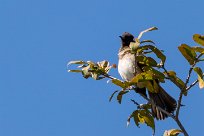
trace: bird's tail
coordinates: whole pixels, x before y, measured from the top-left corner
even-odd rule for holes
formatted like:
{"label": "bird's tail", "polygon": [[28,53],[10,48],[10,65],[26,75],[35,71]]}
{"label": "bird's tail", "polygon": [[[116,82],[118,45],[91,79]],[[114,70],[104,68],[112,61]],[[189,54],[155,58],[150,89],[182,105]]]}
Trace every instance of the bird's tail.
{"label": "bird's tail", "polygon": [[152,113],[154,117],[159,120],[163,120],[168,117],[168,115],[164,113],[156,107],[156,106],[158,106],[164,110],[170,113],[173,113],[175,110],[177,105],[176,100],[172,97],[159,85],[159,92],[157,93],[153,93],[149,91],[147,92],[149,92],[149,96],[150,98],[156,105],[152,105]]}

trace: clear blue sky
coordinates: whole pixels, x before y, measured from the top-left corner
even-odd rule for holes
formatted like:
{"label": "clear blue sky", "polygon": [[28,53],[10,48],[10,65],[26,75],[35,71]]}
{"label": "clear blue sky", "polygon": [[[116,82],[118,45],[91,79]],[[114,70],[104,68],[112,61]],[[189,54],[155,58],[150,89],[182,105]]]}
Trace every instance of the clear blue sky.
{"label": "clear blue sky", "polygon": [[[152,26],[157,26],[160,30],[145,34],[144,39],[150,39],[154,40],[159,48],[164,50],[167,57],[167,68],[170,70],[177,70],[178,75],[183,79],[186,77],[188,65],[177,50],[177,46],[182,43],[193,45],[192,34],[197,33],[204,34],[203,0],[196,0],[192,1],[180,0],[167,1],[159,0],[154,1],[150,0],[45,0],[0,0],[0,136],[116,136],[136,136],[150,136],[152,131],[143,124],[139,130],[132,121],[130,127],[126,128],[126,122],[128,115],[136,108],[128,99],[133,98],[136,100],[141,98],[131,95],[126,95],[123,102],[120,106],[115,99],[109,104],[108,99],[112,92],[118,89],[115,85],[108,84],[104,81],[85,80],[79,75],[71,73],[67,73],[66,65],[68,61],[80,59],[98,61],[106,59],[113,63],[117,63],[117,54],[120,43],[119,35],[125,31],[132,32],[135,36],[141,31]],[[190,135],[199,135],[204,128],[203,121],[204,110],[202,105],[204,102],[204,91],[195,86],[189,94],[189,97],[185,98],[183,102],[186,106],[181,109],[181,120],[188,131]],[[170,119],[166,119],[168,120],[156,122],[156,134],[161,136],[166,129],[177,128],[176,124]],[[163,86],[176,98],[178,97],[178,89],[171,84]],[[111,74],[119,78],[117,70],[113,70]]]}

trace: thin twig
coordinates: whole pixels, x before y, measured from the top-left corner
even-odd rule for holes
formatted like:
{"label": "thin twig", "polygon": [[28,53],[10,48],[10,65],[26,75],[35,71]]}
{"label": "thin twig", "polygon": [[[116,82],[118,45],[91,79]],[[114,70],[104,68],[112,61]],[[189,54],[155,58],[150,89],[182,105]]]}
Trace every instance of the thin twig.
{"label": "thin twig", "polygon": [[111,79],[116,79],[116,78],[111,76],[107,74],[103,74],[103,76]]}
{"label": "thin twig", "polygon": [[186,79],[186,80],[185,84],[183,88],[180,92],[178,101],[178,105],[176,111],[176,118],[178,118],[180,110],[182,99],[183,95],[183,91],[184,93],[186,91],[186,87],[190,79],[191,74],[194,67],[196,63],[194,63],[189,70],[188,75]]}
{"label": "thin twig", "polygon": [[198,78],[197,80],[193,82],[190,86],[186,88],[186,91],[190,90],[192,87],[198,83]]}

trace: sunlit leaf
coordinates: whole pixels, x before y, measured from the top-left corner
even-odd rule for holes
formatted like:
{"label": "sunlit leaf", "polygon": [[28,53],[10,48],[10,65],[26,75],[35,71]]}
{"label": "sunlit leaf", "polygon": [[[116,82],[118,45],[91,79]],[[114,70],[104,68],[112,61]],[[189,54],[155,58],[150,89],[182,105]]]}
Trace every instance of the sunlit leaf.
{"label": "sunlit leaf", "polygon": [[118,79],[112,79],[112,81],[111,79],[112,83],[116,85],[122,87],[120,88],[125,88],[126,87],[123,81],[122,81]]}
{"label": "sunlit leaf", "polygon": [[82,73],[81,72],[83,71],[81,70],[68,70],[68,72]]}
{"label": "sunlit leaf", "polygon": [[203,78],[203,73],[201,68],[199,67],[195,67],[194,70],[198,75],[199,76],[202,78]]}
{"label": "sunlit leaf", "polygon": [[181,89],[183,89],[185,84],[181,79],[176,76],[176,72],[172,71],[168,71],[167,74],[165,71],[164,74],[168,76],[173,80],[171,81]]}
{"label": "sunlit leaf", "polygon": [[202,89],[204,88],[204,80],[199,77],[198,78],[199,84],[199,88]]}
{"label": "sunlit leaf", "polygon": [[156,67],[157,65],[157,63],[153,58],[144,56],[136,56],[136,60],[139,61],[140,64],[144,64],[148,66]]}
{"label": "sunlit leaf", "polygon": [[135,125],[139,127],[139,121],[138,114],[138,110],[135,110],[128,118],[127,123],[127,127],[130,123],[130,119],[133,118],[135,123]]}
{"label": "sunlit leaf", "polygon": [[194,50],[189,46],[185,44],[181,44],[178,48],[179,50],[189,63],[191,65],[193,65],[196,59],[196,55],[197,56]]}
{"label": "sunlit leaf", "polygon": [[137,51],[139,52],[137,53],[143,52],[145,50],[150,50],[154,52],[159,59],[161,59],[162,63],[161,61],[162,66],[165,62],[166,58],[166,56],[162,53],[163,52],[154,46],[150,45],[146,45],[138,47]]}
{"label": "sunlit leaf", "polygon": [[137,126],[139,127],[139,124],[144,124],[144,123],[148,126],[152,128],[154,134],[155,130],[155,124],[154,119],[150,112],[148,111],[150,110],[143,109],[141,110],[135,110],[129,117],[127,121],[127,125],[131,124],[130,123],[130,119],[133,118],[136,125]]}
{"label": "sunlit leaf", "polygon": [[115,91],[114,91],[110,97],[109,99],[109,103],[111,101],[113,97],[118,91],[119,90]]}
{"label": "sunlit leaf", "polygon": [[138,74],[133,78],[132,78],[131,82],[135,83],[142,82],[146,81],[153,80],[152,73],[150,71],[146,71],[148,72],[145,72]]}
{"label": "sunlit leaf", "polygon": [[117,101],[118,99],[119,104],[121,104],[123,95],[129,92],[127,91],[123,90],[119,92],[117,96]]}
{"label": "sunlit leaf", "polygon": [[178,136],[181,132],[182,134],[182,131],[178,129],[172,129],[170,130],[166,130],[163,135],[164,136]]}
{"label": "sunlit leaf", "polygon": [[158,29],[157,27],[152,27],[150,28],[145,30],[141,32],[140,33],[138,37],[138,39],[140,39],[144,33],[155,30],[159,30]]}
{"label": "sunlit leaf", "polygon": [[75,64],[84,64],[85,62],[81,60],[77,60],[79,61],[71,61],[66,65]]}
{"label": "sunlit leaf", "polygon": [[144,69],[142,70],[147,71],[151,71],[152,73],[153,79],[157,79],[161,82],[165,82],[164,78],[165,80],[165,75],[161,72],[151,67],[147,66],[146,66],[142,68]]}
{"label": "sunlit leaf", "polygon": [[204,36],[202,36],[199,34],[194,34],[193,36],[193,40],[197,43],[203,46],[204,46]]}
{"label": "sunlit leaf", "polygon": [[203,53],[204,55],[204,48],[199,46],[195,46],[191,48],[196,52]]}
{"label": "sunlit leaf", "polygon": [[201,89],[204,88],[204,84],[203,75],[202,69],[198,67],[195,67],[194,70],[198,75],[199,88]]}

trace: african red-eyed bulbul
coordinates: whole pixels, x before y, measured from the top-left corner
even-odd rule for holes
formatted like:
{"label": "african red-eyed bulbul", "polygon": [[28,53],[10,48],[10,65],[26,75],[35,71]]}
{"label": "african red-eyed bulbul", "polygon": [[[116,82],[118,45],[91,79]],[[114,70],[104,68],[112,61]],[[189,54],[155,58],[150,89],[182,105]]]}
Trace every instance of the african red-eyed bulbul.
{"label": "african red-eyed bulbul", "polygon": [[[130,46],[129,48],[130,42],[135,42],[134,40],[134,36],[131,34],[127,32],[125,32],[121,37],[120,35],[121,41],[121,46],[119,50],[118,56],[119,58],[118,67],[118,71],[123,80],[128,81],[129,81],[138,74],[144,71],[142,69],[143,65],[139,64],[137,60],[135,60],[135,56],[131,51]],[[155,118],[159,120],[162,120],[168,117],[168,115],[159,110],[157,107],[158,106],[164,110],[165,110],[170,113],[173,113],[176,108],[177,104],[175,99],[172,97],[160,86],[158,81],[156,81],[158,85],[159,89],[158,88],[159,92],[155,93],[148,91],[148,95],[151,101],[153,101],[155,105],[151,105],[151,107],[152,113]],[[137,85],[136,85],[138,92],[146,96],[147,96],[146,92],[146,88],[138,88]]]}

